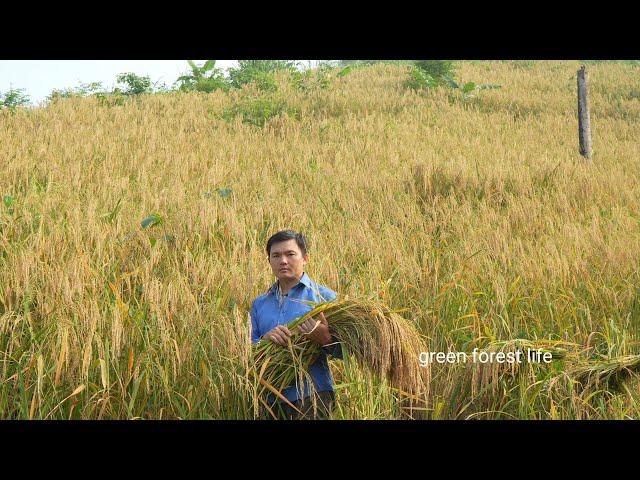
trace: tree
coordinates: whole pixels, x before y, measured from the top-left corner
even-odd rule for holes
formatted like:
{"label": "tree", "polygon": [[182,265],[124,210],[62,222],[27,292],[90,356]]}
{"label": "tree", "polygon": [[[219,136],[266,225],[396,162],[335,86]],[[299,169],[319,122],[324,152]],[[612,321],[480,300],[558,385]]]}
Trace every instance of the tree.
{"label": "tree", "polygon": [[229,77],[231,85],[236,88],[241,88],[243,85],[256,82],[261,90],[271,90],[275,89],[275,82],[273,79],[273,73],[281,70],[298,71],[298,63],[290,60],[238,60],[239,66],[234,68],[229,68]]}
{"label": "tree", "polygon": [[16,108],[20,106],[25,106],[30,103],[29,96],[23,93],[26,90],[22,89],[16,89],[10,88],[7,92],[3,93],[0,92],[0,108],[7,108],[10,110],[15,111]]}
{"label": "tree", "polygon": [[151,93],[152,91],[151,81],[149,76],[139,76],[133,73],[130,72],[117,75],[117,83],[126,85],[125,90],[115,89],[119,92],[125,95],[138,95],[144,93]]}

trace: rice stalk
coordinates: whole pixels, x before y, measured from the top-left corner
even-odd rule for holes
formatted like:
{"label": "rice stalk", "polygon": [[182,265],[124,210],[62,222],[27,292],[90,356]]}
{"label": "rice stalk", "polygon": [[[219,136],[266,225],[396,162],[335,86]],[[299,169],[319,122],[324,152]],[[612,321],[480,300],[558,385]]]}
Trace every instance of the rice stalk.
{"label": "rice stalk", "polygon": [[511,339],[512,340],[496,341],[491,343],[480,351],[489,353],[493,352],[512,353],[521,352],[521,361],[507,362],[492,361],[487,363],[471,362],[468,371],[471,377],[471,395],[472,399],[480,395],[489,389],[495,394],[499,385],[499,380],[507,376],[513,378],[522,371],[524,365],[528,365],[528,371],[534,382],[536,378],[534,366],[546,365],[542,363],[532,363],[527,361],[527,350],[539,350],[543,353],[551,353],[553,361],[566,358],[569,352],[568,347],[576,345],[568,342],[545,340]]}
{"label": "rice stalk", "polygon": [[306,379],[310,389],[314,388],[308,373],[309,366],[322,354],[319,346],[297,331],[296,327],[311,317],[316,317],[322,312],[327,320],[330,333],[340,342],[343,353],[353,359],[361,366],[380,378],[388,381],[390,387],[397,389],[400,393],[415,399],[428,394],[429,380],[429,369],[420,367],[418,361],[419,353],[424,350],[423,340],[411,323],[381,303],[371,300],[359,300],[345,299],[315,305],[313,309],[287,325],[293,334],[286,348],[263,339],[254,346],[255,363],[251,375],[279,391],[295,383],[302,390]]}
{"label": "rice stalk", "polygon": [[481,358],[480,353],[495,354],[501,352],[505,354],[514,354],[520,350],[520,361],[515,361],[518,357],[512,356],[513,361],[498,361],[494,360],[485,362],[469,360],[466,364],[462,372],[453,376],[455,398],[451,398],[450,402],[457,403],[459,407],[452,406],[457,416],[478,409],[506,414],[504,410],[514,392],[523,385],[535,385],[541,382],[551,365],[543,362],[532,362],[527,360],[527,350],[534,350],[552,354],[552,360],[568,360],[573,358],[578,351],[577,344],[563,341],[516,339],[505,340],[492,342],[478,351],[478,359]]}
{"label": "rice stalk", "polygon": [[624,381],[628,380],[635,373],[640,372],[640,355],[629,355],[625,356],[598,361],[583,365],[579,365],[572,368],[568,371],[569,378],[578,383],[583,392],[587,392],[602,388],[613,390],[618,390]]}

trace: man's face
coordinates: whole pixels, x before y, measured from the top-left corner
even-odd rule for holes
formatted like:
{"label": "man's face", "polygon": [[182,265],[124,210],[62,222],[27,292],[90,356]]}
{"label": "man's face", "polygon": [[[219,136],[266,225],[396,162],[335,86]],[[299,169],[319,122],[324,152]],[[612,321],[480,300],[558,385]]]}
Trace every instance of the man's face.
{"label": "man's face", "polygon": [[295,240],[291,239],[286,241],[273,244],[270,252],[269,261],[274,275],[280,280],[289,281],[295,279],[299,279],[302,275],[308,258],[307,255],[303,255]]}

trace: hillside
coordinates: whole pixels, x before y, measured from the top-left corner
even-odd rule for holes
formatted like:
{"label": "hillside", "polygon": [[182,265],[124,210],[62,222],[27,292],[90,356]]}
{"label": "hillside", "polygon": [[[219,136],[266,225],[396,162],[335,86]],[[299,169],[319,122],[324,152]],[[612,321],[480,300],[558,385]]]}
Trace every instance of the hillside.
{"label": "hillside", "polygon": [[[433,351],[468,351],[495,342],[520,339],[569,342],[591,361],[638,354],[640,234],[640,95],[637,66],[605,63],[589,65],[594,157],[589,164],[578,153],[575,77],[579,62],[462,62],[458,74],[460,80],[501,85],[500,89],[479,91],[470,99],[448,88],[418,92],[405,88],[406,66],[384,65],[356,68],[346,77],[332,76],[329,87],[299,91],[281,74],[277,93],[264,97],[248,88],[239,92],[154,94],[111,105],[94,98],[66,99],[38,109],[0,112],[0,157],[3,163],[0,187],[0,359],[0,418],[254,418],[257,403],[251,383],[241,372],[249,357],[247,314],[252,300],[274,281],[264,251],[267,237],[285,227],[305,232],[311,243],[308,275],[345,297],[377,297],[418,325]],[[559,362],[506,375],[474,401],[465,366],[435,365],[427,418],[521,418],[638,418],[638,385],[602,392],[587,402],[578,391],[557,397],[546,382],[564,368]],[[359,370],[331,363],[339,388],[337,418],[399,418],[395,393]],[[285,112],[260,127],[241,121],[256,96]]]}

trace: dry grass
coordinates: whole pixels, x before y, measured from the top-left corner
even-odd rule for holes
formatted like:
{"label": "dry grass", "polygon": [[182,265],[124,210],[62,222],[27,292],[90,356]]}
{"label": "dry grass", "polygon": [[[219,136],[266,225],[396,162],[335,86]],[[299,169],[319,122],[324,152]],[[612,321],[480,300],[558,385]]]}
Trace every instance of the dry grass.
{"label": "dry grass", "polygon": [[[619,64],[590,65],[594,159],[586,165],[577,153],[575,81],[578,62],[536,62],[530,65],[505,62],[466,62],[459,71],[460,80],[502,84],[466,102],[448,91],[417,93],[403,90],[404,68],[382,65],[354,70],[325,91],[297,92],[282,83],[283,94],[300,115],[274,119],[261,129],[237,121],[228,123],[215,117],[234,100],[222,93],[149,96],[121,106],[107,107],[92,99],[71,99],[43,109],[0,114],[0,156],[3,160],[0,194],[16,198],[12,208],[0,204],[0,418],[253,418],[258,415],[257,387],[243,374],[251,356],[246,317],[251,300],[269,285],[272,277],[262,250],[269,234],[286,227],[304,231],[312,241],[309,275],[344,296],[377,297],[415,324],[433,351],[484,349],[491,342],[516,338],[569,341],[607,359],[637,354],[640,195],[638,67]],[[533,375],[505,377],[498,398],[475,418],[637,418],[639,409],[632,397],[610,393],[585,402],[553,401],[544,383],[559,372],[539,370]],[[357,367],[332,364],[339,382],[337,418],[399,418],[395,392]],[[456,388],[463,369],[447,366],[432,372],[430,418],[458,418],[470,399],[470,388]],[[142,230],[140,220],[157,211],[165,220],[162,225]],[[217,194],[215,188],[232,188],[228,198]]]}

